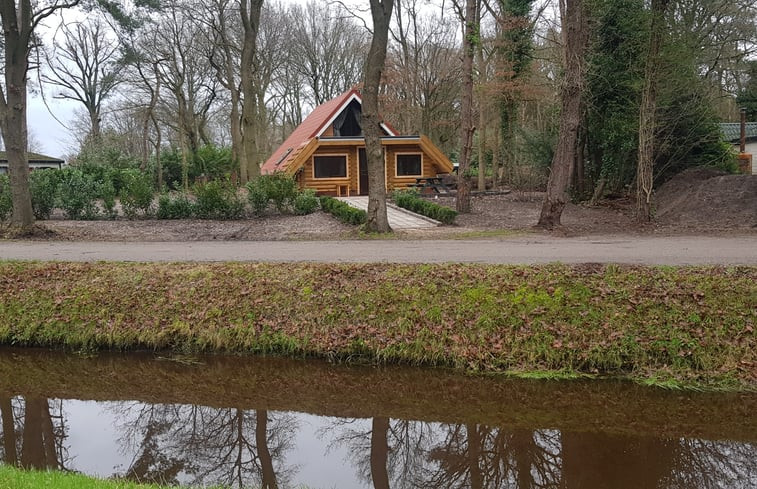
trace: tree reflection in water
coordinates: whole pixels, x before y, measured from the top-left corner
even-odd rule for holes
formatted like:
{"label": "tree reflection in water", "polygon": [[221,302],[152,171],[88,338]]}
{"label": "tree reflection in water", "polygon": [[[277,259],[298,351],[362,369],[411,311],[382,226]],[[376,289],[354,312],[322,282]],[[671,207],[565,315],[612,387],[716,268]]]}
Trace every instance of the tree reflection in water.
{"label": "tree reflection in water", "polygon": [[64,470],[68,461],[68,454],[64,443],[67,433],[63,408],[63,401],[38,398],[9,397],[0,395],[0,416],[2,420],[2,462],[26,468]]}
{"label": "tree reflection in water", "polygon": [[[377,489],[442,488],[596,489],[601,488],[736,489],[757,487],[757,447],[753,444],[730,441],[713,441],[606,432],[510,429],[473,423],[442,424],[377,417],[367,419],[337,419],[317,434],[331,447],[344,446],[349,449],[354,469],[365,484]],[[116,423],[122,454],[134,456],[118,476],[141,481],[168,484],[218,485],[272,489],[290,487],[298,466],[286,462],[299,426],[296,413],[172,404],[147,404],[139,402],[106,403]],[[66,401],[0,395],[0,460],[7,464],[34,468],[69,470]],[[310,452],[303,461],[325,455]]]}
{"label": "tree reflection in water", "polygon": [[260,487],[266,489],[286,487],[297,467],[285,465],[285,453],[292,448],[292,440],[297,429],[296,417],[287,413],[276,413],[228,408],[182,405],[147,405],[140,403],[128,403],[110,407],[121,421],[119,428],[122,433],[120,441],[123,451],[137,454],[122,476],[130,479],[165,484],[189,483],[195,485],[213,485],[220,484],[231,487]]}
{"label": "tree reflection in water", "polygon": [[435,434],[432,424],[418,421],[394,420],[384,417],[373,417],[370,428],[358,427],[364,419],[339,419],[319,432],[319,437],[329,442],[329,449],[342,445],[349,449],[359,477],[376,489],[401,488],[417,487],[419,473],[423,473],[423,466],[426,462],[426,453],[432,445]]}
{"label": "tree reflection in water", "polygon": [[559,432],[553,431],[507,430],[472,424],[440,425],[445,434],[444,441],[430,449],[427,456],[433,464],[426,472],[422,487],[439,488],[470,488],[475,489],[509,487],[528,489],[556,487],[560,479],[560,439]]}

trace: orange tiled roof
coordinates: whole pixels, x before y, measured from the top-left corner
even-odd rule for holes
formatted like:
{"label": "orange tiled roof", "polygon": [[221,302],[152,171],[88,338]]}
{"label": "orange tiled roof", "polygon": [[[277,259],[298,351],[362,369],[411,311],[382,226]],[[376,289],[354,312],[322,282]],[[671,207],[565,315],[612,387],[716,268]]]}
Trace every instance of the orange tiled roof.
{"label": "orange tiled roof", "polygon": [[[306,146],[310,140],[322,134],[328,125],[346,106],[354,95],[361,104],[362,102],[360,92],[354,88],[343,93],[337,97],[316,107],[306,118],[276,150],[261,167],[261,174],[267,174],[279,171],[285,171],[287,164],[298,154],[300,149]],[[397,135],[396,130],[386,122],[381,123],[391,135]]]}

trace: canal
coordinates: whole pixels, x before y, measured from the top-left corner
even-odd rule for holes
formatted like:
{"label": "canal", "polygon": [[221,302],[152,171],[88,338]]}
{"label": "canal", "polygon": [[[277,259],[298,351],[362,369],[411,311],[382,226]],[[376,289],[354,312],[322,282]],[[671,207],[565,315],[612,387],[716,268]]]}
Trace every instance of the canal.
{"label": "canal", "polygon": [[296,488],[550,488],[573,489],[626,488],[757,488],[757,394],[670,391],[611,380],[545,381],[462,375],[439,369],[334,365],[324,361],[255,357],[217,356],[168,357],[157,354],[102,354],[86,356],[41,350],[2,348],[0,352],[0,457],[4,463],[169,484]]}

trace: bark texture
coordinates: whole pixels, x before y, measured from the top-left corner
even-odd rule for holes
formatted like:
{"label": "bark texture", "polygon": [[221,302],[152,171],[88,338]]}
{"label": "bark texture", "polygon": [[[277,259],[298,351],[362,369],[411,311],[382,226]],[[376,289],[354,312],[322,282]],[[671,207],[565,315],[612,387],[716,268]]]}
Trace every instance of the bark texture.
{"label": "bark texture", "polygon": [[637,221],[648,222],[652,220],[653,173],[655,150],[656,117],[657,99],[657,86],[660,63],[660,49],[663,41],[664,31],[664,15],[670,0],[651,0],[651,29],[645,69],[645,77],[640,108],[639,129],[639,141],[638,160],[636,176],[636,195],[637,199],[636,214]]}
{"label": "bark texture", "polygon": [[1,0],[0,7],[4,32],[5,80],[5,89],[0,100],[0,126],[6,150],[13,206],[11,225],[22,232],[29,231],[34,222],[29,185],[27,151],[27,120],[26,116],[27,98],[26,76],[28,67],[28,58],[29,44],[32,31],[32,8],[30,2],[22,0],[17,11],[15,0]]}
{"label": "bark texture", "polygon": [[576,159],[578,135],[581,121],[581,109],[584,80],[584,56],[588,37],[585,12],[581,0],[567,0],[561,12],[565,44],[564,58],[565,74],[561,94],[561,109],[559,135],[546,192],[537,226],[550,229],[560,226],[562,212],[569,199],[568,190]]}
{"label": "bark texture", "polygon": [[460,213],[470,213],[470,198],[471,186],[470,163],[473,135],[475,131],[473,113],[473,61],[479,34],[476,20],[477,0],[467,0],[465,10],[463,48],[463,84],[461,102],[460,153],[457,180],[456,210]]}
{"label": "bark texture", "polygon": [[240,156],[240,181],[243,185],[249,180],[260,175],[260,154],[257,139],[259,131],[259,117],[257,90],[254,77],[255,63],[255,54],[257,50],[257,39],[260,26],[260,20],[263,0],[241,0],[240,8],[243,30],[243,42],[241,54],[241,90],[243,98],[241,116],[242,152]]}
{"label": "bark texture", "polygon": [[394,0],[370,0],[373,23],[373,34],[370,48],[364,69],[365,74],[362,97],[362,113],[363,129],[365,140],[367,165],[369,185],[369,197],[366,227],[366,231],[384,233],[392,231],[388,223],[386,201],[386,169],[381,141],[382,131],[380,126],[381,122],[378,107],[378,91],[385,63],[387,47],[389,26],[392,14]]}

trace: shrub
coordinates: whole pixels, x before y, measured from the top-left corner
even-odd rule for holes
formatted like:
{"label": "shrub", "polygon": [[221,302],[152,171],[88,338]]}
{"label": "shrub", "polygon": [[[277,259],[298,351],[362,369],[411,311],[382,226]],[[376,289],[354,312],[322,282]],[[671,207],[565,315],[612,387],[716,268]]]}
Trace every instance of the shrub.
{"label": "shrub", "polygon": [[298,193],[293,202],[293,209],[295,214],[300,215],[306,215],[315,212],[319,206],[319,201],[314,190],[310,189],[306,189]]}
{"label": "shrub", "polygon": [[116,219],[118,212],[115,206],[115,202],[117,193],[112,180],[106,180],[100,183],[99,191],[99,195],[102,200],[102,205],[105,215],[110,219]]}
{"label": "shrub", "polygon": [[48,170],[38,170],[30,173],[29,180],[33,212],[36,219],[48,219],[56,205],[57,190],[60,179],[60,170],[50,169]]}
{"label": "shrub", "polygon": [[248,191],[248,200],[253,210],[256,215],[262,215],[268,207],[270,200],[267,190],[259,178],[250,182],[249,181],[246,187]]}
{"label": "shrub", "polygon": [[126,217],[133,219],[139,215],[148,216],[151,212],[154,194],[151,180],[149,176],[137,170],[123,170],[121,173],[124,183],[119,195],[122,208]]}
{"label": "shrub", "polygon": [[391,195],[394,201],[398,206],[425,216],[439,221],[445,224],[452,224],[457,216],[457,212],[451,209],[423,199],[414,191],[396,191]]}
{"label": "shrub", "polygon": [[12,203],[12,199],[9,178],[7,175],[2,174],[0,177],[0,221],[6,220],[10,216],[13,207]]}
{"label": "shrub", "polygon": [[339,219],[349,224],[357,225],[364,224],[367,220],[367,214],[365,211],[350,206],[344,202],[328,196],[322,196],[320,199],[321,208],[325,211],[330,213]]}
{"label": "shrub", "polygon": [[274,205],[279,212],[286,212],[288,208],[292,206],[295,199],[299,193],[297,183],[292,177],[282,173],[273,173],[275,174],[261,175],[248,185],[248,190],[252,187],[257,191],[264,192],[267,197]]}
{"label": "shrub", "polygon": [[173,196],[167,193],[164,193],[159,196],[158,202],[157,219],[187,219],[193,217],[195,213],[195,205],[188,197],[185,193],[180,193]]}
{"label": "shrub", "polygon": [[57,194],[60,206],[64,211],[69,219],[93,219],[97,217],[98,213],[96,201],[99,196],[99,186],[92,176],[87,174],[76,168],[67,168],[60,170],[59,181],[57,187]]}
{"label": "shrub", "polygon": [[244,209],[244,203],[237,194],[236,189],[230,182],[211,181],[203,184],[198,184],[194,186],[194,193],[196,197],[195,212],[197,217],[204,219],[237,219],[242,216]]}

